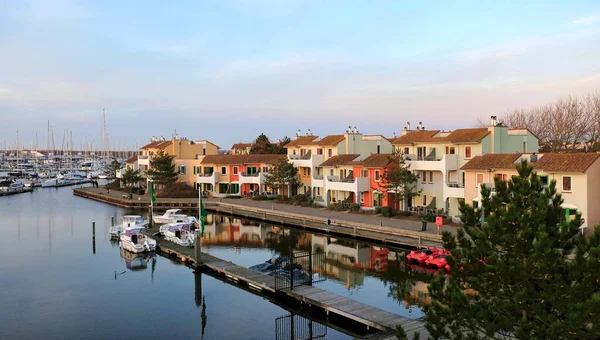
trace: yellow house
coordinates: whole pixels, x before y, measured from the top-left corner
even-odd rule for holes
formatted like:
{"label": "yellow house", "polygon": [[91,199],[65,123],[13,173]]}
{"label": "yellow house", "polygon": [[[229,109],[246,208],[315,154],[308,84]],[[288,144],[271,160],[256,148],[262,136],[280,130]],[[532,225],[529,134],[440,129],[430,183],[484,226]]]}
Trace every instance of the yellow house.
{"label": "yellow house", "polygon": [[149,167],[150,159],[159,152],[162,151],[169,155],[174,156],[173,160],[176,170],[179,174],[178,180],[187,183],[192,186],[196,183],[196,175],[193,171],[194,167],[198,166],[205,155],[214,155],[218,154],[219,146],[206,140],[190,140],[186,138],[180,138],[176,136],[173,140],[154,139],[148,144],[140,148],[138,156],[138,166],[144,176]]}
{"label": "yellow house", "polygon": [[555,179],[557,192],[561,194],[564,201],[562,205],[565,212],[565,219],[572,219],[576,213],[580,213],[584,221],[583,225],[588,235],[600,222],[600,211],[597,207],[597,202],[600,202],[600,153],[555,153],[527,154],[517,153],[515,154],[488,154],[475,157],[461,168],[465,174],[465,201],[474,205],[478,205],[481,199],[480,190],[482,186],[488,186],[494,189],[494,177],[503,180],[508,180],[513,176],[517,175],[516,167],[520,164],[522,159],[527,160],[534,168],[541,181],[546,185]]}

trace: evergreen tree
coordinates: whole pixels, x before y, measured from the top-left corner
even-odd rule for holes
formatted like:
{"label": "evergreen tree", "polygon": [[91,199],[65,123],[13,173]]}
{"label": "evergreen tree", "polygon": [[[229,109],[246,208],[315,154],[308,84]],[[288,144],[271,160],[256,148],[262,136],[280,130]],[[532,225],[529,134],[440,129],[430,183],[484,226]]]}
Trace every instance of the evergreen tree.
{"label": "evergreen tree", "polygon": [[134,170],[130,168],[127,168],[123,174],[122,176],[122,180],[127,187],[133,186],[141,180],[141,175],[139,170]]}
{"label": "evergreen tree", "polygon": [[264,179],[266,185],[272,188],[280,190],[287,186],[288,188],[288,197],[301,185],[300,181],[298,177],[298,170],[286,157],[282,157],[274,164],[269,173],[265,174]]}
{"label": "evergreen tree", "polygon": [[275,153],[273,144],[272,144],[267,136],[263,133],[261,133],[256,139],[253,144],[250,151],[250,154],[271,154]]}
{"label": "evergreen tree", "polygon": [[157,154],[153,156],[149,163],[150,163],[150,168],[147,172],[148,178],[160,187],[165,185],[174,183],[177,179],[178,174],[175,170],[175,166],[173,162],[174,156],[168,155],[161,149]]}
{"label": "evergreen tree", "polygon": [[[518,168],[518,175],[506,182],[495,179],[495,194],[487,187],[481,188],[482,200],[480,209],[461,203],[464,228],[457,230],[456,237],[447,232],[443,233],[444,247],[452,253],[449,263],[453,269],[451,278],[441,275],[434,279],[429,287],[432,303],[425,307],[426,327],[432,339],[600,339],[600,228],[596,228],[592,236],[587,238],[580,232],[581,219],[578,214],[574,220],[567,220],[561,206],[563,201],[553,180],[548,186],[543,186],[532,167],[523,162]],[[477,293],[469,298],[464,291],[468,288]]]}
{"label": "evergreen tree", "polygon": [[389,163],[386,167],[381,177],[381,182],[386,191],[393,194],[393,199],[392,206],[395,207],[397,202],[402,201],[404,202],[402,209],[406,211],[408,208],[408,201],[411,197],[418,196],[421,192],[416,190],[416,183],[418,180],[419,176],[410,171],[410,165],[406,163],[402,153],[398,150],[394,150],[389,159]]}

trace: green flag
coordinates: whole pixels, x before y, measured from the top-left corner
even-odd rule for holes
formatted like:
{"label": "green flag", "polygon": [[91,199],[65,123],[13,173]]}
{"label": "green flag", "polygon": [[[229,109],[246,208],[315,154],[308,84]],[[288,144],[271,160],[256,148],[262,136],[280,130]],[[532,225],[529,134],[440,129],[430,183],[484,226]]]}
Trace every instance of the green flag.
{"label": "green flag", "polygon": [[200,211],[199,215],[201,226],[201,236],[205,235],[204,234],[205,224],[206,213],[202,200],[202,195],[200,195],[199,206],[199,211]]}
{"label": "green flag", "polygon": [[151,199],[151,203],[153,204],[156,200],[156,199],[153,187],[153,182],[150,182],[149,185],[149,191]]}

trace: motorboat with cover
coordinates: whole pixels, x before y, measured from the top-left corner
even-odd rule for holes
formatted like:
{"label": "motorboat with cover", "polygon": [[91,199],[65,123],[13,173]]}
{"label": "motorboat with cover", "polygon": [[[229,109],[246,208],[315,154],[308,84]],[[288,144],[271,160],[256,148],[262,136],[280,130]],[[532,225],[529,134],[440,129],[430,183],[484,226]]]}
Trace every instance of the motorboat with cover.
{"label": "motorboat with cover", "polygon": [[150,252],[156,250],[156,241],[148,236],[146,233],[146,228],[142,226],[135,226],[131,227],[127,227],[123,232],[121,232],[119,237],[120,241],[120,247],[124,249],[134,253]]}
{"label": "motorboat with cover", "polygon": [[182,209],[168,209],[163,215],[153,216],[153,222],[161,224],[172,223],[182,223],[197,224],[197,219],[192,216],[188,216],[184,214]]}
{"label": "motorboat with cover", "polygon": [[126,228],[138,226],[139,227],[147,228],[148,222],[141,217],[143,216],[135,215],[127,215],[123,216],[123,220],[121,225],[111,226],[110,231],[111,239],[119,239],[119,236]]}
{"label": "motorboat with cover", "polygon": [[163,225],[159,228],[160,234],[168,241],[175,243],[181,246],[192,247],[194,244],[194,237],[192,229],[190,223],[171,223]]}

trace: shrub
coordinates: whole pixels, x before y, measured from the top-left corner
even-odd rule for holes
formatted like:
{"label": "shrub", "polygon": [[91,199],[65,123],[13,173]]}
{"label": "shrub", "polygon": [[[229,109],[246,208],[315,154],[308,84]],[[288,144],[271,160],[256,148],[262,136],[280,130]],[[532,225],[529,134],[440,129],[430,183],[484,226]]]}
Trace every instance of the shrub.
{"label": "shrub", "polygon": [[375,214],[381,214],[382,212],[382,208],[380,207],[376,207],[375,210]]}
{"label": "shrub", "polygon": [[436,219],[436,215],[434,214],[429,214],[424,217],[424,219],[425,221],[430,222],[435,222]]}
{"label": "shrub", "polygon": [[361,209],[360,205],[356,203],[352,203],[350,206],[350,211],[355,212],[357,212],[361,210]]}
{"label": "shrub", "polygon": [[390,217],[394,216],[394,213],[392,208],[390,207],[381,207],[381,214],[385,217]]}
{"label": "shrub", "polygon": [[199,194],[197,190],[196,190],[191,186],[183,182],[176,182],[171,184],[164,186],[157,195],[158,197],[167,198],[197,198]]}
{"label": "shrub", "polygon": [[408,216],[406,217],[411,216],[412,216],[412,213],[409,211],[405,211],[403,212],[404,216]]}

